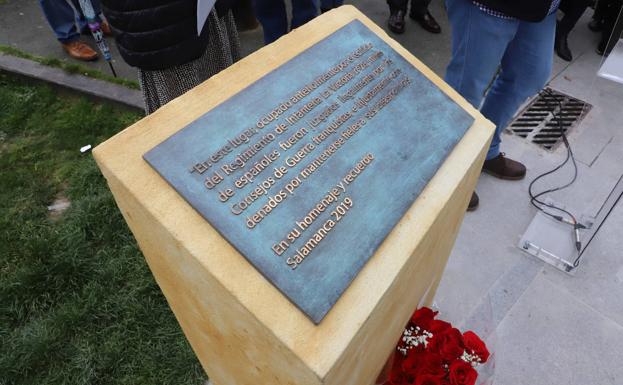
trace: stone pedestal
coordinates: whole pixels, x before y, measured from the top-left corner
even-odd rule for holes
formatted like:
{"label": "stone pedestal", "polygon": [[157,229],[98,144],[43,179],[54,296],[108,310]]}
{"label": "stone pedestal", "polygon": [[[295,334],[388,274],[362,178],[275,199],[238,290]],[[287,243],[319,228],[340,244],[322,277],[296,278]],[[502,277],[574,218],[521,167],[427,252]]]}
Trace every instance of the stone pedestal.
{"label": "stone pedestal", "polygon": [[[418,305],[430,304],[442,274],[479,174],[494,127],[436,75],[354,7],[343,6],[322,16],[253,54],[100,145],[94,151],[94,155],[113,193],[118,204],[170,306],[208,375],[215,385],[371,385],[394,347],[409,316]],[[291,58],[354,19],[358,19],[422,72],[475,118],[475,122],[447,158],[437,173],[319,325],[313,323],[269,282],[143,160],[143,154],[208,111]]]}

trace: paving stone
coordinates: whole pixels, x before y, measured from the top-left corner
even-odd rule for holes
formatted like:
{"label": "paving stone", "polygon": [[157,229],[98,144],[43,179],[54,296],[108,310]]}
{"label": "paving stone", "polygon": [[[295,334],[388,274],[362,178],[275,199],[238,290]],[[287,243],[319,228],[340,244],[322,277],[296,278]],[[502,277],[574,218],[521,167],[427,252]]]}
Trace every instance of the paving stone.
{"label": "paving stone", "polygon": [[137,90],[133,90],[126,87],[105,81],[86,77],[81,75],[70,74],[61,69],[56,68],[43,65],[33,61],[12,56],[0,53],[0,70],[30,78],[47,82],[57,86],[73,90],[89,96],[107,100],[112,102],[119,103],[141,110],[144,108],[141,92]]}
{"label": "paving stone", "polygon": [[623,229],[623,206],[618,205],[604,223],[593,241],[588,246],[574,277],[560,272],[548,266],[540,275],[552,282],[591,307],[623,326],[623,266],[623,260],[622,256],[623,244],[621,237],[621,229]]}
{"label": "paving stone", "polygon": [[539,275],[500,325],[497,334],[497,355],[496,384],[531,385],[551,385],[555,384],[582,385],[588,384],[611,385],[620,385],[623,378],[623,327],[598,313],[592,308]]}

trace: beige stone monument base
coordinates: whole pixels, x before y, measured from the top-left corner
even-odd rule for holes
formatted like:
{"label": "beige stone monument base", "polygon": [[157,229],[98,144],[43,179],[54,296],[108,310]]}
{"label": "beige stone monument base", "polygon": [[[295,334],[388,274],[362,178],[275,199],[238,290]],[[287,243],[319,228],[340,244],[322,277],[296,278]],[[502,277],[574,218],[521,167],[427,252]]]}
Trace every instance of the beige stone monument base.
{"label": "beige stone monument base", "polygon": [[[409,316],[417,306],[431,302],[453,245],[469,199],[475,186],[494,127],[436,75],[354,7],[343,6],[318,18],[249,56],[100,145],[94,151],[94,155],[160,287],[205,370],[216,385],[372,385],[398,339]],[[253,267],[159,176],[142,158],[143,154],[209,110],[353,19],[360,20],[421,71],[476,119],[474,123],[421,194],[322,322],[317,327]]]}

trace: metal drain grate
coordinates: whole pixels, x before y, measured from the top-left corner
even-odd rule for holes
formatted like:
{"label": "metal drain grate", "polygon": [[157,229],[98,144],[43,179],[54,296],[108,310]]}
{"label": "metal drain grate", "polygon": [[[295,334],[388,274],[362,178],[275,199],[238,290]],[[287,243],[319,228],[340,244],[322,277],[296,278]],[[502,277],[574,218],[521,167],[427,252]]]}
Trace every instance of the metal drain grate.
{"label": "metal drain grate", "polygon": [[514,119],[509,128],[513,133],[526,139],[549,150],[555,147],[562,139],[561,127],[565,134],[579,123],[593,107],[589,104],[580,100],[551,89],[547,87],[540,95],[530,102],[526,108]]}

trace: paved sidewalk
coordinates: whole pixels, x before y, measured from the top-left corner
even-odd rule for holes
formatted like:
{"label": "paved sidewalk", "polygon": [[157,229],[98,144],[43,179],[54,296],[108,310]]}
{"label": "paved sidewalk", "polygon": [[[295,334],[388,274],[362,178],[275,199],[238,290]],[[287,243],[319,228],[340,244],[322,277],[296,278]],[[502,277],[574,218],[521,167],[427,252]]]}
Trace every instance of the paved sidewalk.
{"label": "paved sidewalk", "polygon": [[[111,74],[107,63],[101,58],[94,62],[81,62],[67,56],[58,42],[43,15],[37,0],[2,0],[0,4],[0,45],[10,46],[29,53],[45,57],[57,58],[69,63],[80,63],[90,67],[98,69],[104,73]],[[430,34],[411,21],[408,22],[406,34],[396,39],[437,72],[441,73],[445,67],[450,44],[447,24],[442,6],[440,1],[435,1],[431,6],[431,10],[434,14],[439,16],[439,20],[445,29],[444,33],[437,35]],[[346,2],[354,4],[379,25],[385,25],[387,14],[387,8],[383,0],[354,0]],[[241,32],[242,52],[245,56],[263,46],[262,30],[260,26],[257,30]],[[113,57],[113,64],[119,76],[131,80],[136,80],[136,70],[125,64],[119,54],[113,39],[107,38]],[[83,35],[81,39],[95,47],[91,36]]]}
{"label": "paved sidewalk", "polygon": [[[504,181],[482,174],[477,189],[482,203],[476,212],[467,214],[436,298],[438,305],[451,319],[468,327],[483,328],[483,320],[490,320],[487,328],[494,331],[493,338],[496,354],[496,385],[541,385],[584,384],[623,385],[623,241],[621,237],[623,225],[623,208],[619,203],[585,253],[575,276],[570,276],[522,252],[516,245],[536,213],[529,200],[528,185],[535,176],[552,168],[563,160],[566,153],[563,145],[552,152],[544,150],[516,136],[505,135],[502,150],[528,166],[527,179],[517,182]],[[593,108],[583,121],[568,136],[578,162],[579,178],[570,188],[551,196],[554,200],[580,213],[594,215],[623,173],[623,133],[619,127],[623,117],[623,85],[595,77],[602,60],[595,52],[598,36],[588,30],[590,9],[572,32],[570,43],[575,59],[569,64],[556,57],[550,87],[592,104]],[[557,185],[571,176],[568,169],[539,185],[545,188]]]}

